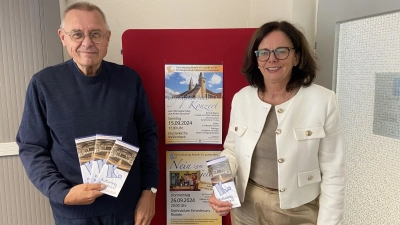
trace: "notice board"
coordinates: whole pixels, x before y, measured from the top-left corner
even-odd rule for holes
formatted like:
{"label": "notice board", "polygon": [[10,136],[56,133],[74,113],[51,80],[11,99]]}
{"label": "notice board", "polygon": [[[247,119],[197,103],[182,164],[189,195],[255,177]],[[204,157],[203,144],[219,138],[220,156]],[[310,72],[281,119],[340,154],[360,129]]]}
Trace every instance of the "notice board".
{"label": "notice board", "polygon": [[[159,187],[156,200],[156,214],[152,221],[152,225],[159,225],[166,224],[166,177],[166,152],[169,150],[189,150],[193,151],[212,150],[223,150],[222,144],[165,144],[165,75],[164,70],[166,64],[219,64],[223,65],[224,82],[223,85],[223,101],[222,136],[224,140],[228,130],[231,101],[234,94],[242,88],[248,85],[244,77],[240,72],[246,48],[255,28],[238,28],[236,29],[132,29],[125,31],[122,37],[122,44],[123,64],[135,70],[141,77],[155,118],[158,126],[159,138],[159,162],[160,170]],[[230,219],[227,215],[222,221],[222,225],[230,225]]]}

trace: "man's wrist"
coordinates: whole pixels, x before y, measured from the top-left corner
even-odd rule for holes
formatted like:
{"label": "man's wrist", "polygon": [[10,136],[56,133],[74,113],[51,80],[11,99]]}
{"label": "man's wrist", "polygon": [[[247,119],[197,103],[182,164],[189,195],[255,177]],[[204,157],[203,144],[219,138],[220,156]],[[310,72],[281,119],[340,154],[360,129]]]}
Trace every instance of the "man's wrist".
{"label": "man's wrist", "polygon": [[146,187],[142,190],[145,190],[149,191],[153,194],[156,194],[157,192],[157,188],[153,187]]}

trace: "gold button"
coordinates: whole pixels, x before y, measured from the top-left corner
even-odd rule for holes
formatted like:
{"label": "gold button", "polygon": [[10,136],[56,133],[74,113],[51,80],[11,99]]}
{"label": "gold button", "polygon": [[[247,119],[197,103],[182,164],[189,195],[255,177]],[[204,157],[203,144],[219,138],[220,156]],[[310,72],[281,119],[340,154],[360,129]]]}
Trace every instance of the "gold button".
{"label": "gold button", "polygon": [[281,109],[280,107],[277,111],[278,113],[282,113],[283,111],[282,107]]}
{"label": "gold button", "polygon": [[276,134],[280,134],[281,133],[281,129],[276,129]]}
{"label": "gold button", "polygon": [[305,132],[306,136],[311,136],[312,134],[312,132],[308,130],[308,131]]}
{"label": "gold button", "polygon": [[278,161],[279,163],[283,163],[285,161],[283,160],[285,159],[282,158],[278,159]]}
{"label": "gold button", "polygon": [[309,176],[308,179],[310,182],[313,178],[313,176]]}
{"label": "gold button", "polygon": [[235,127],[235,131],[239,130],[238,129],[238,127]]}
{"label": "gold button", "polygon": [[283,192],[285,191],[285,188],[283,188],[278,191]]}

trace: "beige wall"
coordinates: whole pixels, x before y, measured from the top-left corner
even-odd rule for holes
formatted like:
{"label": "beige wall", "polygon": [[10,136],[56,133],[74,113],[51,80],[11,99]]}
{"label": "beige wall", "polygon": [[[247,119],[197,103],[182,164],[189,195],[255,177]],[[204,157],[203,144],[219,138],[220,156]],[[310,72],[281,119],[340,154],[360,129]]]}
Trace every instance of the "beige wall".
{"label": "beige wall", "polygon": [[48,66],[63,62],[62,48],[56,32],[60,22],[59,2],[50,0],[19,0],[17,1],[0,1],[0,118],[0,225],[53,225],[54,223],[48,199],[35,188],[28,178],[18,156],[18,146],[14,141],[22,115],[27,85],[33,74]]}
{"label": "beige wall", "polygon": [[26,175],[25,171],[18,156],[1,156],[0,161],[0,225],[55,225],[48,198],[46,197],[35,188]]}
{"label": "beige wall", "polygon": [[[120,53],[122,46],[121,38],[124,31],[128,29],[176,29],[180,28],[184,29],[197,28],[239,28],[258,27],[267,21],[276,20],[288,20],[298,25],[304,32],[311,46],[314,46],[315,34],[315,24],[317,0],[217,0],[151,0],[115,0],[111,1],[95,0],[86,0],[89,2],[96,4],[105,12],[112,34],[108,53],[104,60],[122,64],[122,56]],[[79,0],[60,0],[61,10]],[[64,53],[65,59],[69,58],[67,53]]]}

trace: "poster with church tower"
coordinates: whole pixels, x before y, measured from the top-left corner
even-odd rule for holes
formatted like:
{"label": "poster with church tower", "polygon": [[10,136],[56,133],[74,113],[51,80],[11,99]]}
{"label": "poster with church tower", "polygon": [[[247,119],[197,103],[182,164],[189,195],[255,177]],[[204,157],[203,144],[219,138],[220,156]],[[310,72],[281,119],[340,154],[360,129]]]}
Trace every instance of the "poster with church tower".
{"label": "poster with church tower", "polygon": [[223,88],[223,65],[207,65],[165,64],[165,126],[166,144],[191,144],[195,143],[202,144],[222,144],[222,110]]}

